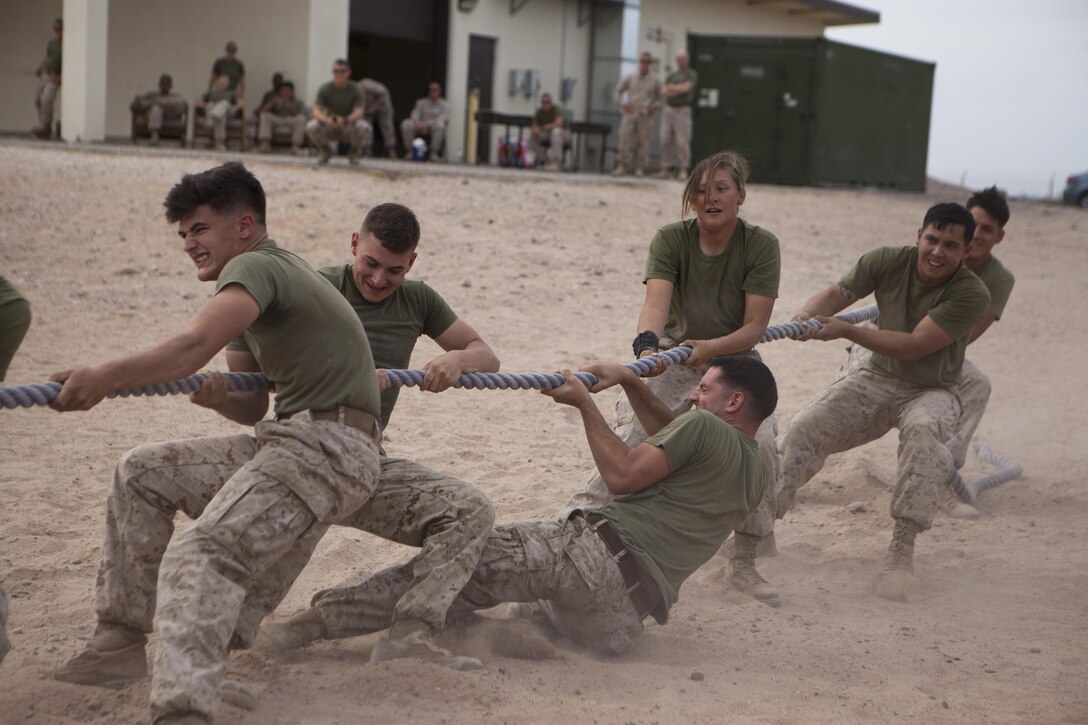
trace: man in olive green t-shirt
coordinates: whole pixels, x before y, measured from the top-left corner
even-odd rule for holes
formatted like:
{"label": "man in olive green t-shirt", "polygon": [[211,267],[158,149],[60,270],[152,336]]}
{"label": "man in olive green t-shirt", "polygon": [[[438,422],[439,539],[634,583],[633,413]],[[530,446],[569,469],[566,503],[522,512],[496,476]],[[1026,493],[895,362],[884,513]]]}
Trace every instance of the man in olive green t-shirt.
{"label": "man in olive green t-shirt", "polygon": [[692,127],[692,107],[698,82],[698,73],[689,66],[689,56],[684,50],[676,54],[677,70],[669,74],[661,90],[661,94],[665,99],[665,103],[660,130],[661,178],[673,178],[686,180],[690,164]]}
{"label": "man in olive green t-shirt", "polygon": [[[252,582],[296,547],[311,547],[329,525],[360,508],[372,494],[379,474],[379,388],[365,331],[348,303],[310,266],[269,239],[265,224],[265,195],[259,182],[241,163],[231,162],[198,174],[187,174],[167,195],[164,206],[201,281],[215,281],[216,291],[183,331],[136,355],[52,375],[64,384],[51,406],[60,411],[91,409],[112,390],[161,383],[192,375],[224,347],[231,371],[263,372],[276,393],[274,420],[262,420],[269,406],[268,390],[229,390],[222,374],[207,378],[192,400],[242,425],[256,425],[252,433],[145,445],[128,452],[119,463],[107,503],[106,530],[96,587],[97,629],[86,650],[57,668],[55,678],[79,684],[116,687],[147,677],[145,644],[157,609],[160,635],[150,695],[153,720],[212,718],[217,710],[228,645],[248,646],[231,638]],[[179,509],[195,521],[178,537],[172,537],[174,517]]]}
{"label": "man in olive green t-shirt", "polygon": [[337,59],[332,68],[333,80],[322,85],[317,93],[312,112],[312,119],[306,124],[306,132],[311,142],[319,151],[319,164],[327,164],[332,155],[331,143],[344,141],[350,143],[348,159],[350,164],[355,165],[364,148],[369,147],[371,142],[372,127],[364,117],[364,96],[360,89],[350,78],[351,68],[346,59]]}
{"label": "man in olive green t-shirt", "polygon": [[[651,437],[631,449],[610,430],[585,385],[566,370],[567,383],[544,394],[579,411],[594,462],[616,499],[599,509],[579,510],[563,521],[514,523],[494,528],[474,573],[449,610],[453,617],[506,602],[536,602],[558,632],[584,645],[609,653],[623,653],[642,632],[647,615],[664,625],[683,581],[716,552],[733,528],[741,524],[771,483],[753,436],[778,403],[774,376],[762,362],[743,356],[716,357],[688,400],[693,409],[678,414],[662,403],[628,367],[613,363],[593,363],[584,369],[598,377],[593,393],[620,384]],[[320,618],[332,638],[369,634],[390,626],[392,608],[411,581],[416,559],[382,571],[330,601],[319,592],[311,609],[295,618]]]}
{"label": "man in olive green t-shirt", "polygon": [[229,79],[228,90],[235,91],[238,96],[244,98],[245,94],[245,66],[237,56],[238,47],[235,41],[229,41],[225,47],[225,55],[217,59],[213,64],[209,79],[208,90],[212,90],[215,80],[222,75],[226,75]]}
{"label": "man in olive green t-shirt", "polygon": [[[375,662],[398,657],[448,658],[451,654],[435,646],[432,635],[445,624],[447,610],[472,573],[494,521],[494,511],[488,498],[474,486],[409,460],[387,456],[383,448],[380,457],[381,473],[375,494],[361,509],[338,523],[421,549],[406,589],[392,607],[392,631],[378,641],[370,657]],[[416,343],[425,334],[446,351],[426,364],[421,389],[437,393],[450,387],[464,372],[497,372],[500,361],[474,329],[458,317],[440,295],[424,282],[404,279],[415,262],[421,228],[413,212],[402,204],[386,203],[373,207],[351,239],[352,263],[319,269],[351,306],[366,330],[378,368],[406,369]],[[262,630],[282,651],[290,650],[329,635],[320,617],[268,625]],[[273,610],[287,590],[277,591],[273,585],[295,579],[290,573],[274,578],[271,589],[256,598],[258,607],[245,618],[252,624]],[[399,386],[382,390],[382,427],[386,429],[398,398]],[[351,594],[351,587],[326,590],[318,595],[327,600]],[[292,564],[300,570],[309,558],[310,551],[298,552]]]}
{"label": "man in olive green t-shirt", "polygon": [[38,80],[35,96],[35,104],[38,114],[38,122],[32,132],[40,138],[47,139],[52,138],[54,109],[57,93],[61,84],[62,72],[62,48],[63,20],[58,17],[53,22],[54,37],[48,41],[45,55],[34,72]]}
{"label": "man in olive green t-shirt", "polygon": [[[1015,283],[1015,278],[992,253],[992,249],[1003,240],[1010,212],[1006,197],[994,186],[971,195],[966,205],[976,224],[969,251],[963,264],[983,281],[990,295],[990,304],[984,316],[971,333],[969,343],[973,343],[986,332],[994,322],[1000,320]],[[966,357],[963,362],[962,380],[954,389],[963,409],[952,437],[948,444],[955,461],[954,479],[959,477],[958,470],[964,465],[968,448],[986,409],[991,392],[990,379]],[[940,507],[943,512],[955,518],[977,518],[981,515],[976,508],[960,500],[949,485],[939,488]],[[841,378],[865,365],[871,358],[872,352],[861,345],[853,344],[848,348],[848,357],[838,372]]]}
{"label": "man in olive green t-shirt", "polygon": [[[874,351],[870,364],[838,381],[809,402],[792,421],[782,443],[782,468],[777,510],[779,519],[791,508],[797,491],[821,469],[828,455],[850,449],[879,438],[893,428],[900,430],[897,478],[889,507],[896,524],[884,564],[875,582],[875,591],[884,598],[904,600],[910,587],[915,536],[929,528],[938,509],[938,491],[953,471],[954,458],[948,446],[961,411],[952,389],[961,382],[964,351],[972,333],[985,314],[990,298],[985,285],[962,264],[970,251],[976,221],[960,204],[944,203],[929,208],[914,246],[879,248],[865,254],[842,280],[809,299],[795,320],[818,319],[824,326],[803,339],[848,339]],[[874,293],[880,312],[877,329],[849,325],[830,316],[869,294]]]}
{"label": "man in olive green t-shirt", "polygon": [[562,108],[554,104],[549,93],[545,93],[541,96],[539,108],[535,111],[532,122],[530,144],[538,164],[546,170],[559,170],[565,144],[569,142],[569,130],[565,128],[565,118]]}

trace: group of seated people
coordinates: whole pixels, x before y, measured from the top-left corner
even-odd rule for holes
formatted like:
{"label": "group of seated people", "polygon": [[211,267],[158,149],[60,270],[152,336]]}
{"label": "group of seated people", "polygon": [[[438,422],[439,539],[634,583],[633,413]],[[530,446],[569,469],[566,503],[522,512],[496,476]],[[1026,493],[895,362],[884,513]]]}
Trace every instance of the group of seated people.
{"label": "group of seated people", "polygon": [[[295,95],[295,84],[278,71],[272,77],[272,87],[265,93],[253,114],[245,116],[245,66],[236,58],[237,46],[232,42],[227,45],[226,55],[214,63],[207,90],[195,99],[194,135],[210,135],[216,149],[225,151],[231,119],[242,120],[239,136],[243,151],[254,145],[263,153],[271,153],[274,140],[285,140],[288,131],[292,153],[301,156],[306,139],[318,150],[319,163],[327,163],[332,156],[337,142],[348,143],[348,161],[353,164],[364,154],[374,153],[374,125],[379,127],[385,153],[390,158],[397,158],[393,105],[388,87],[368,77],[352,83],[350,65],[343,58],[333,62],[333,80],[321,85],[311,110]],[[152,145],[158,145],[164,136],[185,140],[189,108],[187,100],[173,89],[173,78],[164,72],[159,78],[158,89],[136,96],[130,107],[133,114],[133,138],[143,134],[143,123]],[[417,101],[411,113],[400,125],[401,138],[409,157],[421,137],[430,153],[414,155],[434,160],[443,152],[445,130],[448,119],[448,106],[439,83],[430,82],[426,96]]]}

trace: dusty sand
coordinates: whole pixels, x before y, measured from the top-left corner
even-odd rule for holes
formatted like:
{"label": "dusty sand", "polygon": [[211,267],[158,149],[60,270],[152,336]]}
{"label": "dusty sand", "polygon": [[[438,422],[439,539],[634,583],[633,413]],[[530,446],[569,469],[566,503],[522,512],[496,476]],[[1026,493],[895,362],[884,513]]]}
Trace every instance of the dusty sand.
{"label": "dusty sand", "polygon": [[[775,721],[1078,722],[1088,721],[1088,510],[1083,323],[1088,216],[1078,209],[1015,202],[1006,240],[996,251],[1019,281],[1005,316],[969,354],[993,380],[995,393],[977,436],[1025,467],[1023,478],[983,495],[981,521],[940,520],[917,547],[918,596],[905,605],[876,599],[868,590],[889,535],[888,490],[894,475],[895,435],[831,460],[778,529],[779,554],[758,564],[787,602],[777,611],[728,589],[720,556],[690,577],[666,627],[651,624],[628,656],[608,661],[565,647],[559,660],[525,661],[466,644],[486,660],[486,672],[456,672],[410,660],[369,666],[372,637],[321,644],[279,663],[252,652],[235,654],[231,668],[261,694],[255,712],[223,707],[218,723],[345,723],[363,721],[680,723],[737,720]],[[680,183],[489,171],[469,177],[450,167],[426,173],[398,162],[374,162],[360,170],[250,160],[268,193],[270,233],[316,266],[347,261],[350,234],[371,204],[394,200],[414,207],[423,225],[421,256],[411,275],[429,282],[496,348],[506,371],[550,370],[595,358],[626,359],[642,295],[641,270],[652,232],[679,215]],[[228,157],[196,153],[65,150],[59,147],[10,142],[0,145],[0,268],[31,300],[35,320],[4,384],[43,382],[53,371],[138,350],[182,326],[209,296],[161,215],[161,198],[183,172],[202,170]],[[0,412],[0,583],[10,595],[12,652],[0,669],[0,722],[146,722],[147,684],[116,692],[54,682],[48,672],[80,649],[94,628],[92,601],[106,493],[118,455],[141,442],[237,431],[236,426],[177,397],[107,401],[90,413],[59,415],[44,408]],[[476,483],[493,498],[500,521],[547,518],[584,482],[592,463],[576,416],[534,392],[452,391],[438,395],[403,392],[388,437],[388,449]],[[782,293],[771,322],[785,321],[810,294],[843,274],[861,253],[876,245],[910,243],[926,207],[939,200],[966,201],[964,191],[943,186],[922,194],[752,186],[741,215],[778,235],[784,254]],[[333,530],[276,615],[291,615],[321,586],[353,580],[410,555],[410,551],[352,531]],[[760,348],[780,382],[780,425],[833,379],[845,344],[781,341]],[[992,470],[971,455],[965,474],[970,479]],[[438,348],[424,339],[413,362],[421,366]]]}

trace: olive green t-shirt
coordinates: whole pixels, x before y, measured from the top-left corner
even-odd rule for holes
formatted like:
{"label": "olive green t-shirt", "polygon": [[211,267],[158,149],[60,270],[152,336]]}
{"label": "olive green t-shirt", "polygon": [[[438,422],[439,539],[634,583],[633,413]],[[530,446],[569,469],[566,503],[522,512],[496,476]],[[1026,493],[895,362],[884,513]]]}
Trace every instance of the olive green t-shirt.
{"label": "olive green t-shirt", "polygon": [[331,115],[348,116],[354,109],[363,105],[364,100],[362,92],[355,83],[349,83],[343,88],[337,88],[331,80],[321,86],[316,97],[315,106],[320,107]]}
{"label": "olive green t-shirt", "polygon": [[874,293],[880,313],[877,321],[879,329],[911,333],[926,315],[955,340],[951,344],[917,361],[903,361],[873,352],[872,364],[878,369],[903,380],[925,386],[950,388],[960,382],[965,349],[971,332],[984,315],[990,300],[986,287],[978,277],[962,265],[948,280],[936,285],[923,284],[917,277],[918,247],[913,245],[901,247],[881,247],[864,254],[842,281],[859,299]]}
{"label": "olive green t-shirt", "polygon": [[979,268],[972,270],[985,284],[990,294],[990,304],[989,308],[993,315],[995,320],[999,320],[1002,314],[1015,283],[1015,277],[1000,262],[992,253],[987,260]]}
{"label": "olive green t-shirt", "polygon": [[687,93],[668,97],[666,100],[667,105],[677,107],[690,106],[695,96],[698,84],[698,73],[689,67],[686,72],[675,71],[667,76],[665,83],[668,85],[677,85],[688,81],[692,81],[692,89]]}
{"label": "olive green t-shirt", "polygon": [[250,350],[276,391],[275,410],[278,415],[306,410],[329,410],[341,405],[365,411],[376,417],[380,414],[379,391],[371,352],[365,331],[348,303],[323,277],[298,256],[277,246],[272,240],[264,240],[251,251],[230,259],[219,274],[216,293],[231,284],[241,284],[260,305],[261,314],[241,337],[229,343],[227,350]]}
{"label": "olive green t-shirt", "polygon": [[750,511],[757,506],[769,481],[767,469],[760,458],[756,441],[709,412],[693,409],[681,414],[646,441],[665,450],[669,472],[662,480],[643,490],[617,499],[597,510],[615,526],[624,544],[658,585],[669,608],[677,600],[679,588],[689,575],[711,558],[731,532],[744,521]]}
{"label": "olive green t-shirt", "polygon": [[562,113],[562,109],[554,103],[548,111],[542,108],[538,108],[535,112],[533,118],[533,124],[540,127],[553,123]]}
{"label": "olive green t-shirt", "polygon": [[214,62],[212,71],[214,76],[227,75],[229,79],[229,84],[228,89],[233,90],[237,88],[240,79],[245,76],[244,64],[238,59],[231,60],[225,57],[221,57]]}
{"label": "olive green t-shirt", "polygon": [[46,51],[47,61],[45,69],[47,73],[58,75],[62,74],[62,41],[56,38],[52,38],[47,43],[47,47]]}
{"label": "olive green t-shirt", "polygon": [[[368,337],[376,366],[383,369],[407,369],[416,342],[421,335],[437,338],[447,331],[459,318],[438,293],[422,281],[405,280],[392,295],[378,303],[368,302],[360,293],[352,277],[350,263],[317,270],[340,292],[349,303],[362,323]],[[387,425],[398,397],[400,387],[391,387],[381,393],[381,420],[383,428]]]}
{"label": "olive green t-shirt", "polygon": [[668,224],[658,230],[652,241],[643,279],[664,279],[674,284],[665,332],[679,343],[687,339],[712,339],[732,333],[743,325],[745,310],[745,293],[777,298],[781,271],[780,252],[777,238],[768,231],[739,219],[734,236],[723,253],[713,256],[704,255],[699,246],[699,234],[696,218]]}

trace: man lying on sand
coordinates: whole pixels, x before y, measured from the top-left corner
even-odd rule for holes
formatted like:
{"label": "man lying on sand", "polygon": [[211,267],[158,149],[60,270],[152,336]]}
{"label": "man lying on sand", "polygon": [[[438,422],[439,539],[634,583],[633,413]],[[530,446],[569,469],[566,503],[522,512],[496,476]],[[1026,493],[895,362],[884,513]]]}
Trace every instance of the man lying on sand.
{"label": "man lying on sand", "polygon": [[[748,357],[717,357],[690,396],[691,409],[677,414],[664,405],[630,369],[615,363],[593,363],[585,369],[599,377],[593,393],[620,384],[650,438],[631,449],[622,442],[604,420],[586,387],[565,370],[568,383],[545,394],[580,411],[593,458],[609,491],[621,497],[597,509],[575,511],[565,522],[526,522],[495,527],[472,576],[450,608],[451,618],[506,602],[539,602],[550,623],[568,638],[598,650],[621,654],[642,631],[646,615],[664,625],[683,581],[714,554],[735,527],[740,525],[771,483],[753,435],[778,404],[775,377],[762,362]],[[380,572],[359,585],[322,591],[315,595],[312,607],[284,623],[264,627],[274,640],[304,644],[320,639],[347,637],[381,631],[390,626],[394,606],[412,578],[414,559]]]}

